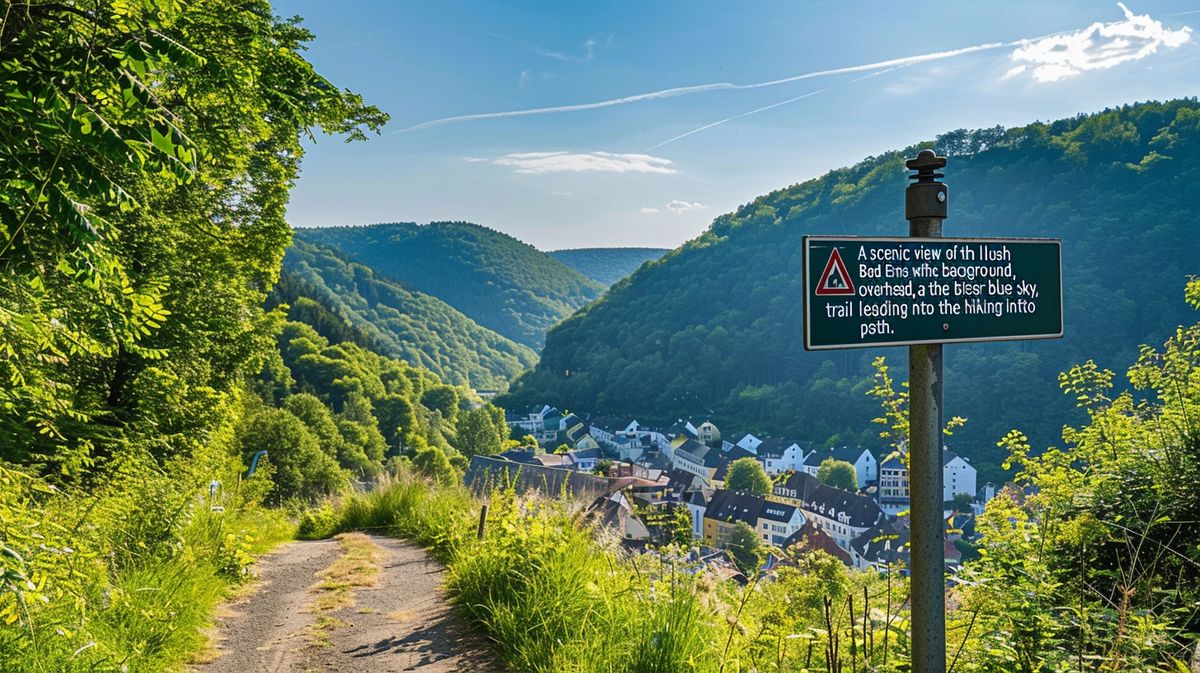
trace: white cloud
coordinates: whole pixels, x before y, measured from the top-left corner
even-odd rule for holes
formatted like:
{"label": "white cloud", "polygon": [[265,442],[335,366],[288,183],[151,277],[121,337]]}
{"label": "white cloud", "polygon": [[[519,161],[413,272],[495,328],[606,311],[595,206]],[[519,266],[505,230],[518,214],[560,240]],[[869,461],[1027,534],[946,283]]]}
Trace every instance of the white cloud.
{"label": "white cloud", "polygon": [[508,154],[492,160],[494,164],[513,168],[516,173],[536,174],[566,172],[653,173],[672,174],[678,172],[670,166],[672,162],[667,159],[646,154],[597,152],[573,153],[559,152],[533,152]]}
{"label": "white cloud", "polygon": [[659,212],[659,209],[654,207],[641,207],[639,211],[642,214],[654,214]]}
{"label": "white cloud", "polygon": [[1002,79],[1009,79],[1025,73],[1030,67],[1033,80],[1040,82],[1053,82],[1078,75],[1086,71],[1107,69],[1126,62],[1140,60],[1155,53],[1161,48],[1172,49],[1187,43],[1191,38],[1191,28],[1169,29],[1147,15],[1136,15],[1122,3],[1117,3],[1125,15],[1123,20],[1109,23],[1096,22],[1084,29],[1023,42],[1011,54],[1011,59],[1019,64],[1006,72]]}
{"label": "white cloud", "polygon": [[518,80],[518,89],[522,90],[526,88],[530,82],[532,74],[530,70],[526,69],[520,72]]}
{"label": "white cloud", "polygon": [[463,160],[469,163],[476,163],[488,161],[489,160],[481,157],[468,156],[463,158]]}
{"label": "white cloud", "polygon": [[666,204],[667,209],[677,214],[682,214],[694,210],[702,210],[708,207],[698,202],[689,202],[676,199]]}

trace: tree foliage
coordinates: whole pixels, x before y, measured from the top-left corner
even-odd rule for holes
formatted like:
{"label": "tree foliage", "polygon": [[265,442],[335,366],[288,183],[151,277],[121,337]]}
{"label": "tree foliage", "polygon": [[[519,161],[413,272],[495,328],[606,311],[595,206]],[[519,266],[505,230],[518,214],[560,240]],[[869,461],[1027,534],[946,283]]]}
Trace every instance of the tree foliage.
{"label": "tree foliage", "polygon": [[276,289],[272,301],[291,305],[291,319],[309,324],[325,337],[335,341],[348,341],[432,371],[449,383],[483,389],[501,389],[524,368],[536,362],[536,354],[530,349],[478,324],[437,297],[417,291],[381,276],[368,267],[347,260],[343,254],[327,246],[298,240],[289,249],[284,259],[284,280]]}
{"label": "tree foliage", "polygon": [[759,461],[749,456],[732,461],[729,466],[724,484],[727,490],[739,491],[761,496],[769,494],[771,490],[772,482]]}
{"label": "tree foliage", "polygon": [[819,466],[816,478],[823,483],[845,491],[856,492],[858,488],[857,479],[857,471],[853,464],[827,457]]}

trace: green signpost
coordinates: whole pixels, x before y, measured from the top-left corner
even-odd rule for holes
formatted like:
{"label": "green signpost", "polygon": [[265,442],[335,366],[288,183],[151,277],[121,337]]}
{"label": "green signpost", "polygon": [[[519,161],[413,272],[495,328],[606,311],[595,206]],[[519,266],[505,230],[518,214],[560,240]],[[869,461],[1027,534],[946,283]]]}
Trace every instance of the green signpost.
{"label": "green signpost", "polygon": [[804,303],[804,349],[811,350],[908,345],[909,413],[908,461],[909,475],[911,666],[912,673],[946,673],[943,489],[943,343],[1054,338],[1063,336],[1063,307],[1060,241],[1045,239],[943,239],[943,222],[948,216],[948,186],[939,180],[947,160],[928,149],[904,164],[915,173],[904,195],[909,238],[804,237],[803,245]]}
{"label": "green signpost", "polygon": [[1047,239],[945,238],[869,238],[808,236],[803,239],[805,294],[804,347],[810,350],[999,340],[1059,338],[1063,333],[1060,241]]}

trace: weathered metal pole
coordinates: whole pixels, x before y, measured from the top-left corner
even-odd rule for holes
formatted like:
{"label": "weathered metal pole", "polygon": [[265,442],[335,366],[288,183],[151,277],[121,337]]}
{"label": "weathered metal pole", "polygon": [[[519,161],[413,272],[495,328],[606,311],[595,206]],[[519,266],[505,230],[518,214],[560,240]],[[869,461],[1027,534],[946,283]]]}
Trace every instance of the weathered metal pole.
{"label": "weathered metal pole", "polygon": [[[910,576],[911,581],[912,673],[945,673],[945,605],[942,447],[943,411],[943,351],[940,343],[909,346],[909,417]],[[906,162],[906,168],[917,171],[906,191],[906,217],[909,221],[909,237],[941,238],[943,221],[947,215],[947,186],[936,179],[944,176],[936,171],[946,166],[946,158],[937,156],[932,150],[922,150],[917,157]]]}

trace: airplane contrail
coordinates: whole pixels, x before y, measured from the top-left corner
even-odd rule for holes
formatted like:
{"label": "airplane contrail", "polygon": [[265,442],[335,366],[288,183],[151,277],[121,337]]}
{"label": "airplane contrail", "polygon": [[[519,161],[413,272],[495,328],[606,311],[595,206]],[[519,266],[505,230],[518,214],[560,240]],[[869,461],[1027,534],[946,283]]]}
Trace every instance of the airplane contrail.
{"label": "airplane contrail", "polygon": [[[827,87],[761,107],[711,123],[696,128],[649,147],[643,151],[648,152],[687,137],[733,120],[749,116],[804,99],[829,91],[832,87]],[[859,78],[855,78],[850,82],[857,82],[879,76],[903,66],[892,66]]]}
{"label": "airplane contrail", "polygon": [[394,135],[452,123],[488,119],[583,111],[610,107],[647,100],[659,99],[706,92],[728,90],[745,90],[771,87],[803,80],[874,70],[906,66],[952,58],[968,54],[1021,45],[1023,41],[989,43],[951,50],[898,58],[872,63],[810,72],[783,78],[756,83],[740,84],[725,82],[676,87],[611,99],[587,103],[451,116],[427,121],[385,134]]}

